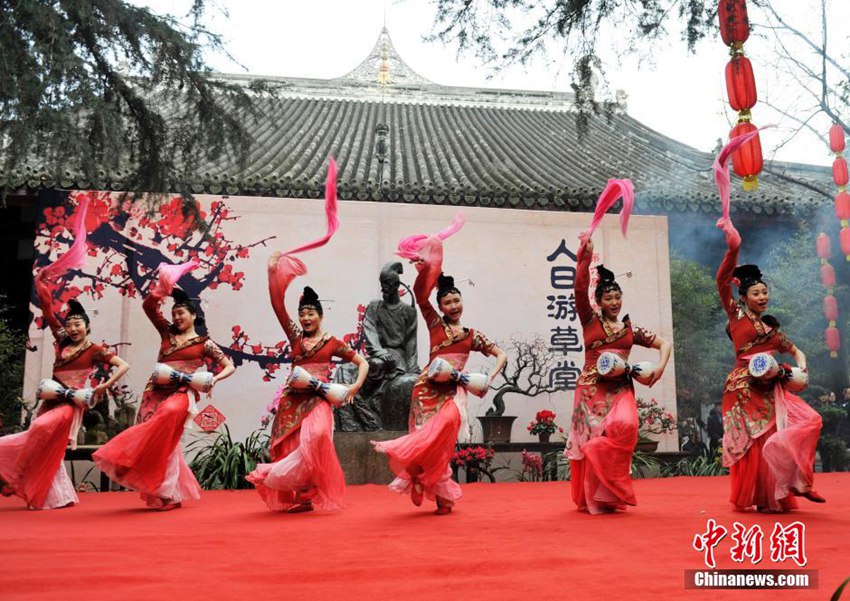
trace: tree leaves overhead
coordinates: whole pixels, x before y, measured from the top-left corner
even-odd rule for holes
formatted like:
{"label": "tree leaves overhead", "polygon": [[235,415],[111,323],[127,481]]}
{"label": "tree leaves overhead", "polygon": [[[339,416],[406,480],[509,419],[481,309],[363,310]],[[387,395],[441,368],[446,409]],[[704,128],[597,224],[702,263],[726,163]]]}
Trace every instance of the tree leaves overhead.
{"label": "tree leaves overhead", "polygon": [[[7,183],[11,175],[32,169],[61,181],[66,173],[80,174],[94,182],[118,178],[125,190],[162,192],[169,189],[183,192],[200,160],[216,160],[226,154],[244,163],[251,141],[241,123],[252,113],[251,90],[214,79],[202,58],[204,48],[222,52],[221,38],[200,26],[205,0],[195,0],[187,25],[118,0],[0,0],[0,133],[0,154]],[[264,85],[258,84],[255,91],[263,91]]]}
{"label": "tree leaves overhead", "polygon": [[638,46],[678,32],[691,51],[703,37],[715,30],[716,1],[702,0],[545,0],[536,2],[524,0],[432,0],[436,13],[430,40],[456,44],[459,53],[473,52],[486,63],[498,70],[517,63],[526,65],[533,57],[555,50],[572,58],[574,65],[573,86],[588,96],[592,82],[587,66],[594,65],[602,71],[596,49],[600,30],[606,25],[614,27],[618,38],[631,51],[636,51]]}

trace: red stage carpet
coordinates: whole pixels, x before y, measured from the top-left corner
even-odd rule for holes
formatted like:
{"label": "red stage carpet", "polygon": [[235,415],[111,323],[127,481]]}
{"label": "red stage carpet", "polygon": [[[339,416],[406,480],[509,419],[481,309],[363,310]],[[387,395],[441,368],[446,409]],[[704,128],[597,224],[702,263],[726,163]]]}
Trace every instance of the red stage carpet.
{"label": "red stage carpet", "polygon": [[[574,512],[569,501],[569,483],[511,484],[479,484],[464,486],[465,495],[452,515],[439,518],[378,486],[349,487],[347,510],[337,513],[276,514],[267,511],[253,491],[206,493],[200,502],[166,514],[145,510],[133,493],[83,494],[79,507],[38,512],[26,511],[16,499],[0,499],[0,599],[78,600],[83,599],[138,600],[253,599],[410,600],[665,599],[826,599],[850,572],[850,474],[817,474],[818,490],[829,500],[824,506],[801,501],[801,510],[785,516],[733,513],[724,501],[728,488],[727,478],[679,478],[636,481],[639,506],[621,515],[590,516]],[[771,563],[768,541],[775,523],[805,522],[808,568],[819,571],[820,589],[783,591],[683,590],[684,570],[703,568],[702,555],[690,547],[695,534],[704,531],[709,517],[731,530],[736,519],[746,525],[761,524],[765,532],[763,569],[796,568],[794,562]],[[717,549],[718,568],[753,567],[750,563],[732,564],[728,536]]]}

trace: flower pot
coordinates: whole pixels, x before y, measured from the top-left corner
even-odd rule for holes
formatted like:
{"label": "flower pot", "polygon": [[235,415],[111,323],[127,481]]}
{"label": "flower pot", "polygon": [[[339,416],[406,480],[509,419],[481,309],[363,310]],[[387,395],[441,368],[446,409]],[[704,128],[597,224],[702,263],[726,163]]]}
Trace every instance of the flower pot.
{"label": "flower pot", "polygon": [[543,433],[538,433],[538,438],[540,443],[549,443],[550,439],[551,433],[545,432]]}
{"label": "flower pot", "polygon": [[646,453],[652,453],[656,452],[659,442],[654,440],[644,439],[639,439],[634,450]]}
{"label": "flower pot", "polygon": [[496,443],[503,442],[510,442],[511,429],[516,416],[497,416],[493,415],[489,416],[484,415],[477,418],[481,424],[483,437],[484,442],[492,442]]}

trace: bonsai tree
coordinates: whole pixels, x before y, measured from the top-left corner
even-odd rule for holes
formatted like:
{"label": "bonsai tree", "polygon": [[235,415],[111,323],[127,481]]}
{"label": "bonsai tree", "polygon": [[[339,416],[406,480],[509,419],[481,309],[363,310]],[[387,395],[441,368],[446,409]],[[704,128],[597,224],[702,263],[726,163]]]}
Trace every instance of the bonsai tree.
{"label": "bonsai tree", "polygon": [[505,410],[504,395],[514,392],[531,398],[546,393],[552,393],[561,390],[563,386],[550,378],[550,371],[556,362],[556,354],[550,350],[546,341],[537,334],[531,340],[515,334],[506,345],[500,344],[511,358],[494,380],[491,389],[497,392],[493,400],[494,406],[485,411],[487,416],[502,416]]}

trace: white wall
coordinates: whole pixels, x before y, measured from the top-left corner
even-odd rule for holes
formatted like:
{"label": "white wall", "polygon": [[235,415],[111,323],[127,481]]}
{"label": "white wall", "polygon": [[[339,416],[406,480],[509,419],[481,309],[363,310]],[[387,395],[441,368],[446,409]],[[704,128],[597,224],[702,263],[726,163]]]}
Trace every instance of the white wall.
{"label": "white wall", "polygon": [[[566,264],[562,255],[557,263],[546,262],[563,238],[574,252],[578,233],[588,225],[590,214],[543,212],[504,209],[466,208],[467,226],[445,243],[444,270],[459,280],[470,277],[475,284],[460,283],[465,303],[464,325],[478,329],[494,340],[505,341],[513,334],[549,336],[549,329],[559,324],[547,316],[547,295],[558,293],[550,286],[550,270],[553,264]],[[377,273],[386,262],[394,259],[393,252],[400,237],[415,233],[434,232],[446,226],[457,211],[456,207],[364,202],[340,202],[341,229],[326,247],[300,255],[310,272],[296,281],[287,304],[294,311],[301,286],[311,284],[325,301],[325,329],[339,337],[355,329],[356,307],[380,296]],[[233,270],[245,272],[244,285],[238,292],[224,286],[203,292],[204,306],[212,339],[227,347],[231,341],[231,328],[238,323],[255,341],[270,345],[284,338],[270,306],[267,293],[266,260],[274,249],[288,249],[321,235],[325,226],[322,200],[207,196],[198,198],[206,208],[212,200],[224,200],[235,219],[224,223],[225,237],[246,245],[274,235],[268,245],[252,248],[250,258],[233,261]],[[663,217],[633,216],[627,241],[622,238],[617,218],[608,215],[594,237],[602,261],[617,275],[632,270],[634,278],[619,277],[625,296],[625,309],[635,323],[673,340],[668,252],[667,220]],[[156,359],[159,337],[142,312],[140,298],[125,299],[109,287],[99,301],[84,295],[80,300],[93,314],[93,340],[132,343],[121,348],[121,355],[132,364],[126,382],[140,394]],[[212,402],[226,417],[233,435],[241,439],[255,429],[282,378],[264,383],[261,369],[248,363],[216,388]],[[512,441],[532,440],[525,427],[539,409],[548,408],[558,413],[557,422],[567,430],[572,404],[572,391],[530,398],[508,395],[506,414],[517,415]],[[50,344],[45,344],[44,331],[33,327],[29,335],[39,350],[28,354],[25,391],[31,398],[40,379],[50,375],[53,354]],[[662,380],[651,392],[638,384],[638,395],[656,398],[675,415],[675,373],[672,360]],[[419,365],[427,363],[427,335],[421,318],[419,322]],[[470,418],[485,413],[493,394],[483,400],[470,397]],[[634,360],[657,360],[657,352],[635,347]],[[676,450],[676,434],[663,437],[659,450]],[[478,356],[470,359],[470,371],[492,364],[492,360]],[[415,271],[408,265],[401,279],[411,285]],[[87,267],[101,265],[107,254],[99,252]],[[580,368],[584,357],[579,352],[570,356]]]}

